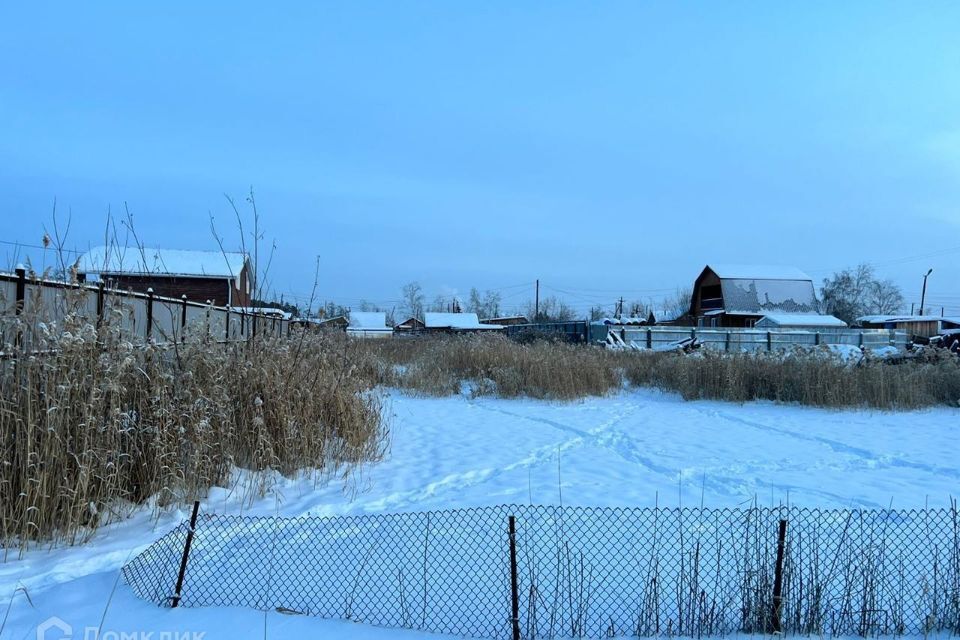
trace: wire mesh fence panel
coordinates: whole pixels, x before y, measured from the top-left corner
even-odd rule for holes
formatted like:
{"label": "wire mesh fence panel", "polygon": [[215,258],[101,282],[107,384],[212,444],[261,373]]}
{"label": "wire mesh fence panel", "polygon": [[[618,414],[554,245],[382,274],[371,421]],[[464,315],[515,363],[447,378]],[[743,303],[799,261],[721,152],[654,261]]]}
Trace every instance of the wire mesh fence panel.
{"label": "wire mesh fence panel", "polygon": [[[641,636],[721,636],[735,633],[878,636],[960,631],[960,538],[956,509],[908,511],[872,511],[781,508],[715,509],[638,509],[519,506],[337,518],[242,518],[207,515],[199,519],[179,602],[184,606],[243,606],[473,637],[512,637],[512,596],[518,600],[517,629],[527,638]],[[160,605],[171,603],[187,529],[181,526],[124,567],[124,575],[139,596]],[[507,522],[515,516],[515,564],[512,568]]]}

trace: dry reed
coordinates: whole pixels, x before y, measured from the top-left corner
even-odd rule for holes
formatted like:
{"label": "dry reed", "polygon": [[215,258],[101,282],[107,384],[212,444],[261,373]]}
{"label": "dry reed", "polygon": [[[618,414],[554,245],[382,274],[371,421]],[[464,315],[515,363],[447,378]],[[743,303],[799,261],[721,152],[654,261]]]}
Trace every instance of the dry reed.
{"label": "dry reed", "polygon": [[[331,477],[382,455],[388,433],[379,398],[355,371],[345,342],[311,334],[224,344],[211,340],[199,326],[185,342],[163,345],[129,341],[107,313],[99,327],[74,314],[57,324],[32,324],[37,331],[31,350],[0,360],[0,433],[5,451],[0,476],[0,538],[7,553],[41,539],[57,544],[82,542],[97,526],[126,515],[131,507],[148,503],[157,509],[204,495],[210,487],[229,485],[237,468],[293,474],[303,468]],[[11,323],[9,336],[31,321],[22,316]],[[270,473],[246,474],[258,483],[267,482]],[[263,491],[264,484],[247,488]]]}

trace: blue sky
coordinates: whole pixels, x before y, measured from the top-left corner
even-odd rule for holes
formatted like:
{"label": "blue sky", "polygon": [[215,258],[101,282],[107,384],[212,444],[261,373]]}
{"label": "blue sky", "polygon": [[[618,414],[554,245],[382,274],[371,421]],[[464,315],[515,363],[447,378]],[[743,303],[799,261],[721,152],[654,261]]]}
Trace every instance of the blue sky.
{"label": "blue sky", "polygon": [[[278,245],[269,280],[278,293],[304,297],[311,289],[315,256],[320,256],[319,297],[355,304],[361,297],[390,305],[405,282],[419,280],[430,296],[541,281],[581,307],[619,296],[647,299],[690,282],[708,261],[793,264],[822,279],[830,270],[866,261],[903,286],[909,300],[918,299],[922,273],[932,266],[929,299],[960,312],[960,34],[960,3],[640,3],[426,2],[255,4],[232,2],[199,7],[184,3],[7,3],[0,11],[0,241],[37,244],[56,198],[60,214],[73,214],[69,245],[79,249],[102,242],[105,214],[129,204],[140,237],[150,246],[215,249],[209,229],[211,213],[232,245],[239,243],[224,192],[241,199],[252,184],[268,238]],[[504,289],[520,303],[527,288]],[[2,244],[0,256],[9,260],[13,246]]]}

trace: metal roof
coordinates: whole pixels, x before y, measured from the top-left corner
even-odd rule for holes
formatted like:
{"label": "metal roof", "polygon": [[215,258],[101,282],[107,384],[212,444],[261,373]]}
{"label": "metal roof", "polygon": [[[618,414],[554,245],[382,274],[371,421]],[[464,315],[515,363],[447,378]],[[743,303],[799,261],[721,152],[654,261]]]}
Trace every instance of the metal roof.
{"label": "metal roof", "polygon": [[235,252],[201,251],[168,249],[141,249],[137,247],[111,247],[102,246],[93,248],[81,257],[78,264],[78,271],[82,273],[104,274],[141,275],[153,274],[204,277],[238,278],[247,261],[246,254]]}
{"label": "metal roof", "polygon": [[716,264],[715,264],[708,264],[707,267],[713,271],[720,279],[762,280],[803,280],[812,281],[811,277],[796,267],[777,265]]}

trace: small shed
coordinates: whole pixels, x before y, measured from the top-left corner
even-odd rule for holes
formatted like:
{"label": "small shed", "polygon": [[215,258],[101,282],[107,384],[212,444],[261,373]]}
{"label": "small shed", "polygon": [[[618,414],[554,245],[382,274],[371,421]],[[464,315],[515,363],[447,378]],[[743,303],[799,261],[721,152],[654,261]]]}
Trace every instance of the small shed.
{"label": "small shed", "polygon": [[858,318],[857,322],[864,328],[892,329],[903,331],[912,337],[930,338],[942,334],[943,331],[960,328],[960,317],[951,317],[928,315],[871,315]]}
{"label": "small shed", "polygon": [[367,338],[383,338],[390,337],[394,330],[386,324],[386,316],[385,312],[355,312],[351,311],[349,315],[348,324],[346,329],[347,335],[352,337]]}
{"label": "small shed", "polygon": [[500,330],[504,326],[495,324],[484,324],[480,322],[476,313],[461,313],[429,312],[425,314],[425,330],[433,332],[455,332]]}
{"label": "small shed", "polygon": [[770,313],[764,316],[754,324],[758,328],[793,329],[805,329],[809,330],[828,329],[840,329],[848,326],[845,322],[831,315],[809,314]]}

